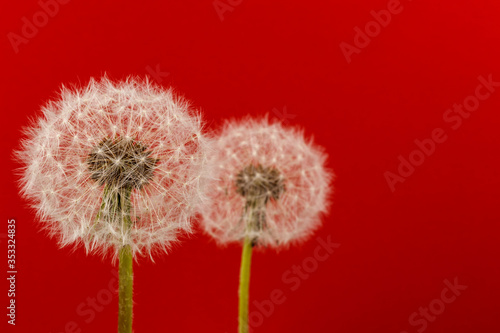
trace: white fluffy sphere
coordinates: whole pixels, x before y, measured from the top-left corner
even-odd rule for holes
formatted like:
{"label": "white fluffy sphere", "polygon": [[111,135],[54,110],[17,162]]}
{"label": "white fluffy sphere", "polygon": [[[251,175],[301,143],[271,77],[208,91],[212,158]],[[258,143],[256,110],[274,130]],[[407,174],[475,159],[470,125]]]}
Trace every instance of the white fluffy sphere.
{"label": "white fluffy sphere", "polygon": [[[84,88],[63,88],[59,98],[46,104],[42,109],[43,113],[26,131],[27,136],[22,142],[22,148],[16,153],[23,165],[21,172],[22,194],[29,199],[45,228],[60,241],[60,245],[83,244],[87,250],[116,255],[121,246],[130,245],[134,254],[151,255],[153,250],[166,250],[182,231],[190,231],[192,217],[201,201],[207,177],[206,163],[208,142],[203,135],[200,116],[195,113],[184,99],[146,80],[132,79],[114,83],[105,77],[99,80],[92,79]],[[123,195],[126,188],[131,198],[127,213],[131,227],[124,226],[122,215],[113,210],[112,195]]]}

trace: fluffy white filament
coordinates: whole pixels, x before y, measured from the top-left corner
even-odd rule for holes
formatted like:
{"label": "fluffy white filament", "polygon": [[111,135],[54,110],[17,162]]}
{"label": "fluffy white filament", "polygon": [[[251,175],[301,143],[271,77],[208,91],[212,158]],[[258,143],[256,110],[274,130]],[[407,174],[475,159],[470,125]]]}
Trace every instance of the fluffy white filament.
{"label": "fluffy white filament", "polygon": [[[104,78],[99,80],[93,80],[85,87],[72,89],[63,87],[59,99],[50,102],[42,108],[43,116],[37,119],[26,131],[27,137],[22,142],[22,148],[16,153],[23,164],[21,171],[22,194],[29,199],[45,228],[60,241],[61,246],[82,243],[89,252],[111,253],[114,257],[121,246],[129,244],[134,254],[151,255],[154,249],[166,251],[181,231],[191,231],[191,218],[202,198],[207,176],[206,162],[208,141],[203,136],[200,116],[195,113],[184,99],[175,95],[172,90],[165,90],[147,80],[131,79],[116,83]],[[124,226],[122,215],[116,213],[106,191],[123,192],[116,182],[107,187],[92,178],[88,160],[90,152],[99,153],[99,146],[106,138],[110,142],[138,142],[147,148],[153,171],[147,178],[134,180],[142,185],[132,189],[130,196],[131,205],[126,213],[132,223],[131,227]],[[107,157],[117,164],[131,162],[109,153],[113,149],[107,149]],[[139,163],[144,159],[144,155],[129,154],[127,158]]]}
{"label": "fluffy white filament", "polygon": [[[213,176],[215,180],[210,186],[211,190],[208,194],[208,199],[202,210],[202,224],[206,232],[215,238],[218,243],[240,242],[246,237],[252,238],[260,245],[278,248],[307,239],[321,223],[321,215],[327,211],[333,173],[325,168],[326,155],[321,148],[314,145],[311,140],[306,140],[302,132],[293,128],[285,128],[279,123],[271,123],[268,119],[254,120],[249,118],[239,121],[230,121],[226,123],[215,144],[215,153],[210,156],[210,163],[214,164]],[[247,199],[238,193],[236,183],[239,173],[250,165],[276,169],[279,173],[285,189],[277,199],[270,199],[265,205],[264,213],[265,217],[259,228],[249,227],[248,214],[244,212]],[[264,179],[263,175],[256,175]]]}

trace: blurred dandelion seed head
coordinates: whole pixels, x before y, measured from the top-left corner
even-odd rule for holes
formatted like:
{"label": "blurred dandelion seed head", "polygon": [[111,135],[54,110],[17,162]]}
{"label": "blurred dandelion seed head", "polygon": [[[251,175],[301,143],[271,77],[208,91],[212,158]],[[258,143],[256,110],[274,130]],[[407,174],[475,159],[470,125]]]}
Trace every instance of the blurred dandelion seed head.
{"label": "blurred dandelion seed head", "polygon": [[254,119],[249,117],[239,120],[227,121],[215,141],[214,151],[209,158],[209,163],[214,166],[212,173],[213,179],[210,185],[211,190],[207,194],[208,198],[202,208],[202,225],[205,231],[220,244],[239,242],[246,238],[251,238],[253,243],[266,247],[281,248],[308,239],[321,224],[322,215],[328,212],[330,196],[332,192],[333,173],[326,167],[327,156],[322,148],[306,138],[301,130],[285,126],[277,122],[271,122],[268,118]]}

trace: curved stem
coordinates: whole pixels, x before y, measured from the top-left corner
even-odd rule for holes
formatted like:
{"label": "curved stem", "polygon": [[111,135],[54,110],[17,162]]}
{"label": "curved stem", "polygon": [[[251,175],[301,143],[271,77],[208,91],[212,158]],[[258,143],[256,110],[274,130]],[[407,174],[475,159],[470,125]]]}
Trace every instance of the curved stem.
{"label": "curved stem", "polygon": [[244,243],[242,253],[241,265],[240,274],[239,297],[239,333],[248,333],[249,331],[248,319],[249,299],[249,289],[251,261],[253,242],[249,237],[246,237]]}

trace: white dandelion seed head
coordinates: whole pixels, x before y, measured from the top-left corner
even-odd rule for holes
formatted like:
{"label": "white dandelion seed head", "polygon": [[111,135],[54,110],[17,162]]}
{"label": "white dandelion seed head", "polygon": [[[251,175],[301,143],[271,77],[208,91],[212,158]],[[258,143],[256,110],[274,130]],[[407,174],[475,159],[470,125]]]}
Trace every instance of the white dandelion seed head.
{"label": "white dandelion seed head", "polygon": [[310,140],[306,140],[302,131],[292,128],[285,128],[279,123],[272,123],[266,118],[258,120],[248,118],[238,121],[228,121],[215,141],[209,164],[213,165],[212,180],[206,203],[202,207],[202,225],[205,231],[219,243],[241,242],[246,236],[253,240],[254,244],[276,248],[286,247],[290,244],[303,241],[310,237],[320,224],[322,215],[327,212],[333,177],[333,173],[325,167],[327,157],[323,150]]}
{"label": "white dandelion seed head", "polygon": [[[36,210],[39,218],[51,235],[56,236],[62,246],[82,243],[89,252],[99,252],[116,256],[120,247],[130,245],[134,254],[150,255],[156,250],[167,250],[181,232],[191,231],[191,219],[202,199],[208,177],[206,165],[209,142],[202,133],[201,117],[191,109],[187,101],[177,95],[170,89],[166,90],[146,80],[129,78],[125,81],[113,82],[106,78],[98,80],[93,79],[83,88],[62,88],[60,98],[50,102],[42,108],[43,116],[37,119],[26,131],[27,136],[21,143],[21,148],[16,154],[23,166],[20,170],[21,191]],[[129,207],[117,207],[117,202],[125,202],[122,198],[129,198]],[[123,223],[124,219],[130,222],[130,228]]]}

